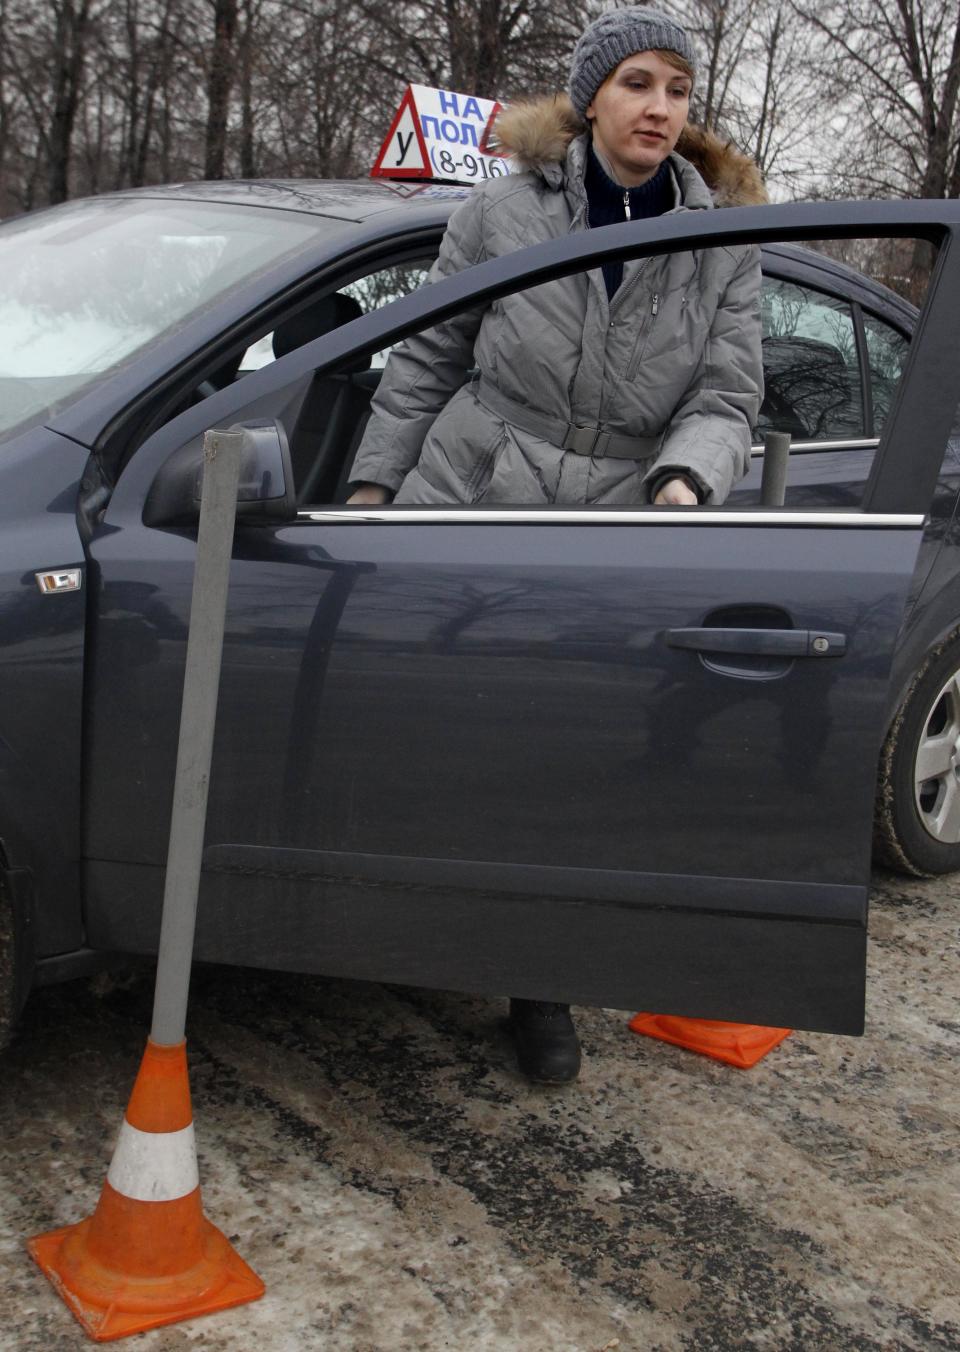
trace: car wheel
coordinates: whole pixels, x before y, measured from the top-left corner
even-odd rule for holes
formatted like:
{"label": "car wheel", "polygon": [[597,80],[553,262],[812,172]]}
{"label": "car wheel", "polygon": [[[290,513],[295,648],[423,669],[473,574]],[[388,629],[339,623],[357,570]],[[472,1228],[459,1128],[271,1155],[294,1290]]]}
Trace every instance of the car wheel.
{"label": "car wheel", "polygon": [[955,635],[933,652],[916,676],[892,724],[881,753],[875,816],[874,855],[876,862],[915,876],[935,876],[960,869],[960,635]]}

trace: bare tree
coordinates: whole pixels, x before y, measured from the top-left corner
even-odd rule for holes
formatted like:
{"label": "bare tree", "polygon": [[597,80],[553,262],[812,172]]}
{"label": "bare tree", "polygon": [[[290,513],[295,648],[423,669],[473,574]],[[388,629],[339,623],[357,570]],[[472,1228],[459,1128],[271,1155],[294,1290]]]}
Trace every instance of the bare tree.
{"label": "bare tree", "polygon": [[373,56],[384,72],[400,82],[414,81],[490,98],[504,98],[560,89],[565,87],[568,58],[576,38],[591,12],[585,0],[561,0],[553,5],[546,0],[426,0],[389,6],[382,0],[358,0],[382,35],[381,53]]}
{"label": "bare tree", "polygon": [[793,7],[819,41],[819,78],[836,93],[848,125],[834,168],[838,180],[853,194],[940,197],[960,194],[960,125],[958,121],[958,93],[960,89],[960,6],[956,0],[836,0],[828,5],[794,2]]}
{"label": "bare tree", "polygon": [[81,95],[88,30],[91,13],[91,0],[51,0],[55,18],[52,118],[48,135],[49,149],[49,202],[54,203],[66,200],[69,194],[69,174],[74,126]]}
{"label": "bare tree", "polygon": [[209,61],[207,83],[208,111],[206,128],[205,179],[222,179],[225,175],[227,127],[231,91],[234,83],[234,46],[237,32],[238,16],[237,0],[210,0],[213,13],[213,41]]}
{"label": "bare tree", "polygon": [[[793,0],[793,6],[819,40],[822,80],[832,80],[847,118],[830,170],[833,192],[856,196],[933,197],[956,196],[960,190],[960,120],[957,113],[960,88],[960,4],[955,0],[838,0],[818,8]],[[933,261],[932,246],[918,239],[913,245],[905,291],[916,298],[924,291]]]}
{"label": "bare tree", "polygon": [[769,185],[777,194],[793,197],[806,194],[817,151],[815,132],[825,117],[823,95],[808,60],[809,30],[785,0],[681,0],[672,10],[693,35],[702,61],[695,88],[691,117],[696,122],[730,138],[755,159]]}
{"label": "bare tree", "polygon": [[255,113],[253,99],[253,85],[256,47],[261,7],[259,0],[242,0],[243,23],[239,41],[239,80],[241,123],[239,169],[241,177],[256,178],[255,131]]}
{"label": "bare tree", "polygon": [[[418,82],[505,100],[564,88],[570,51],[585,22],[610,0],[131,0],[0,0],[0,212],[28,208],[75,194],[203,175],[348,176],[366,173],[406,84]],[[960,195],[960,0],[672,0],[670,10],[691,30],[702,59],[693,116],[751,152],[778,195]]]}
{"label": "bare tree", "polygon": [[[13,93],[7,64],[0,55],[0,185],[5,184],[8,161],[8,154],[12,138],[12,126],[15,114]],[[5,53],[11,39],[8,32],[8,0],[0,0],[0,54]],[[0,216],[3,212],[4,203],[0,194]]]}
{"label": "bare tree", "polygon": [[[9,137],[11,107],[17,107],[18,129],[23,135],[18,196],[25,206],[34,205],[38,196],[49,202],[64,201],[69,194],[74,131],[82,99],[88,39],[93,17],[92,0],[51,0],[48,8],[35,10],[22,0],[12,0],[4,6],[5,39],[2,54],[2,88]],[[9,155],[6,165],[8,175],[11,168]]]}
{"label": "bare tree", "polygon": [[703,60],[695,89],[693,113],[696,121],[713,131],[730,119],[731,110],[739,103],[738,75],[742,77],[745,58],[749,55],[754,22],[761,0],[681,0],[672,10],[692,35]]}
{"label": "bare tree", "polygon": [[470,0],[333,0],[52,0],[38,7],[34,0],[0,0],[0,211],[26,209],[67,196],[184,177],[264,174],[350,176],[367,171],[407,82],[422,82],[504,99],[563,87],[568,54],[587,14],[584,0]]}

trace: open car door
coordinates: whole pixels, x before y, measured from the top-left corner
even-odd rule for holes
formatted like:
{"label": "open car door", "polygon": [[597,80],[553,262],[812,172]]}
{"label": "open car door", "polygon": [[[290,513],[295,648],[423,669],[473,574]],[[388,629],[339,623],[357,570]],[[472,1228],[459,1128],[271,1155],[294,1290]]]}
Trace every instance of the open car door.
{"label": "open car door", "polygon": [[212,424],[282,416],[287,388],[312,368],[333,370],[458,310],[608,259],[773,240],[888,234],[921,235],[940,246],[927,303],[859,511],[678,508],[361,508],[309,503],[293,522],[237,527],[197,941],[200,959],[847,1033],[862,1031],[871,822],[889,671],[937,476],[956,413],[955,317],[960,296],[959,207],[950,202],[757,208],[667,217],[573,235],[478,266],[343,327],[178,417],[143,444],[125,471],[90,550],[98,573],[86,876],[88,932],[93,945],[146,951],[156,946],[195,540],[193,527],[144,519],[145,504],[168,463]]}

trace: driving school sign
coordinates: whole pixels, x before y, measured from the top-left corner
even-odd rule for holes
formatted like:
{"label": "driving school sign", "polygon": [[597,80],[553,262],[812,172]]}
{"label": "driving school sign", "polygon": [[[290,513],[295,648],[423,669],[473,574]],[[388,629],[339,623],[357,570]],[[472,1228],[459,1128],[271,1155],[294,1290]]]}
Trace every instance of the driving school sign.
{"label": "driving school sign", "polygon": [[418,85],[409,85],[371,171],[372,177],[427,179],[469,184],[510,173],[510,161],[489,151],[489,135],[501,105],[495,101]]}

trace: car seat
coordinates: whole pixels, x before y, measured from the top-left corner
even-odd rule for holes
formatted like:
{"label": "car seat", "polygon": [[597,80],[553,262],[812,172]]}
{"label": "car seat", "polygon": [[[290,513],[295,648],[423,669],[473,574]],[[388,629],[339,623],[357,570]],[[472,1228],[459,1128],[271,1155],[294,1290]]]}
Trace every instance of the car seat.
{"label": "car seat", "polygon": [[785,338],[765,337],[762,343],[765,391],[756,430],[760,438],[769,430],[783,431],[800,440],[864,437],[863,412],[858,371],[852,372],[839,349],[822,341],[794,336]]}
{"label": "car seat", "polygon": [[[369,413],[370,401],[374,387],[354,378],[370,369],[370,356],[363,356],[335,374],[321,373],[311,379],[289,438],[291,458],[298,504],[334,502],[345,485],[350,462]],[[273,334],[272,346],[275,358],[284,356],[311,341],[361,316],[362,308],[354,298],[342,293],[331,293],[280,324]]]}

